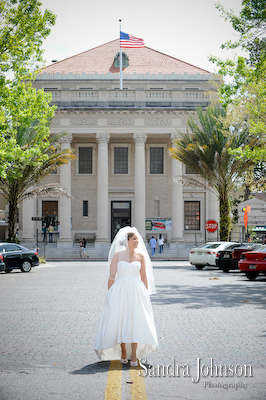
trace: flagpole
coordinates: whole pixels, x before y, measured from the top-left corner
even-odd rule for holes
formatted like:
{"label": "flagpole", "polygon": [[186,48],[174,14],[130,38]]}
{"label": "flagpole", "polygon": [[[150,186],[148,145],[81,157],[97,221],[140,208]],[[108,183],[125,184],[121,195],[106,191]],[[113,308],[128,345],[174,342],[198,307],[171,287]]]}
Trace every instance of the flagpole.
{"label": "flagpole", "polygon": [[[120,25],[119,41],[120,43],[120,58],[119,56],[120,62],[120,90],[124,89],[123,88],[123,83],[122,68],[122,56],[121,41],[120,39],[121,35],[121,23]],[[121,22],[121,19],[119,19],[119,22]]]}

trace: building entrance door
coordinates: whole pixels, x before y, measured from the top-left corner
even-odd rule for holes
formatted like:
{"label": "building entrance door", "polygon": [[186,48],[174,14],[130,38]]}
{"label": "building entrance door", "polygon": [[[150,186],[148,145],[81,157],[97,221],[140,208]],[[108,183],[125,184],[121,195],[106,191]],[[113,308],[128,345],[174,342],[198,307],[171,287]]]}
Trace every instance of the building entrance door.
{"label": "building entrance door", "polygon": [[131,202],[129,201],[124,202],[112,201],[111,204],[111,240],[113,241],[114,238],[119,229],[126,226],[130,226],[131,224]]}

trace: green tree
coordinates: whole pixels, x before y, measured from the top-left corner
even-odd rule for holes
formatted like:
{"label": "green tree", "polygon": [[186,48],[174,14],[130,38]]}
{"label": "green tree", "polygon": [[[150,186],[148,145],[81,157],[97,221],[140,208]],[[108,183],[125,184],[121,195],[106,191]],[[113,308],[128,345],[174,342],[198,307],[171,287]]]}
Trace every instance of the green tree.
{"label": "green tree", "polygon": [[60,141],[64,134],[50,136],[49,124],[54,114],[54,107],[48,106],[52,96],[42,90],[35,90],[31,85],[23,84],[19,84],[9,89],[8,110],[8,115],[4,123],[0,124],[0,132],[5,132],[0,137],[6,139],[2,143],[0,153],[0,194],[5,200],[9,207],[9,215],[8,219],[9,227],[8,240],[15,240],[15,226],[18,208],[19,203],[28,198],[45,195],[56,196],[71,196],[60,185],[54,184],[50,184],[42,186],[38,186],[41,180],[62,165],[68,163],[73,156],[70,150],[60,150]]}
{"label": "green tree", "polygon": [[[191,171],[204,179],[213,190],[217,196],[219,201],[220,219],[220,240],[228,240],[230,229],[230,219],[229,215],[230,209],[230,197],[237,181],[245,170],[251,165],[251,161],[243,161],[238,159],[228,152],[229,148],[237,148],[246,144],[248,140],[248,130],[243,130],[231,132],[224,129],[223,123],[225,116],[225,112],[223,108],[209,106],[205,113],[201,108],[197,108],[198,123],[191,116],[188,121],[188,128],[186,133],[179,132],[180,138],[176,140],[176,147],[169,150],[173,158],[177,159],[189,167]],[[188,183],[202,186],[201,179],[191,180],[187,176],[182,178],[188,180]]]}
{"label": "green tree", "polygon": [[236,158],[244,160],[253,160],[255,169],[250,168],[249,173],[245,174],[246,179],[243,180],[246,194],[257,188],[262,189],[263,185],[265,186],[265,171],[264,167],[266,159],[265,141],[266,139],[266,41],[265,37],[266,25],[266,13],[265,0],[242,0],[242,8],[237,16],[232,9],[228,11],[219,3],[216,6],[225,20],[229,21],[236,32],[237,38],[235,42],[229,41],[220,47],[227,49],[240,49],[245,52],[246,56],[238,56],[235,60],[229,59],[225,60],[215,57],[211,57],[211,60],[216,63],[220,73],[223,77],[223,82],[219,89],[219,93],[220,101],[226,109],[226,119],[223,124],[229,129],[237,125],[239,130],[241,124],[243,129],[249,129],[249,143],[243,148],[229,150]]}
{"label": "green tree", "polygon": [[43,63],[42,55],[43,51],[41,47],[43,40],[50,34],[50,27],[55,24],[55,15],[50,11],[46,9],[42,15],[41,8],[42,2],[35,0],[0,0],[0,87],[3,87],[9,79],[12,72],[12,79],[19,79],[32,78],[34,73]]}
{"label": "green tree", "polygon": [[60,142],[63,134],[50,136],[49,124],[54,115],[55,107],[50,106],[51,100],[51,95],[41,90],[34,89],[30,82],[43,64],[41,44],[50,32],[50,28],[55,22],[55,15],[50,11],[46,9],[42,15],[40,7],[42,3],[36,0],[0,0],[0,136],[0,196],[4,198],[9,207],[9,240],[14,240],[15,236],[14,231],[18,206],[24,199],[34,196],[48,195],[53,196],[71,196],[60,185],[54,184],[39,186],[42,179],[60,166],[69,162],[73,156],[70,150],[61,151]]}
{"label": "green tree", "polygon": [[249,65],[255,66],[258,70],[266,58],[266,41],[265,37],[266,25],[266,13],[265,0],[242,0],[242,8],[239,13],[239,15],[235,15],[234,11],[231,8],[228,12],[221,3],[217,3],[216,7],[220,12],[224,19],[229,21],[234,29],[238,33],[238,38],[235,42],[229,41],[222,45],[222,48],[231,49],[240,48],[248,53],[249,57],[247,61]]}
{"label": "green tree", "polygon": [[221,3],[217,3],[216,7],[226,21],[229,21],[236,32],[237,39],[235,42],[229,41],[220,46],[226,49],[241,49],[247,56],[237,56],[236,59],[227,59],[225,60],[211,55],[210,60],[216,64],[218,68],[218,72],[224,77],[224,81],[220,89],[220,99],[224,107],[233,102],[236,106],[240,98],[247,98],[248,88],[249,84],[255,85],[256,79],[262,79],[261,74],[265,74],[266,50],[266,41],[265,37],[266,25],[266,13],[265,0],[242,0],[242,8],[237,16],[231,8],[228,12]]}

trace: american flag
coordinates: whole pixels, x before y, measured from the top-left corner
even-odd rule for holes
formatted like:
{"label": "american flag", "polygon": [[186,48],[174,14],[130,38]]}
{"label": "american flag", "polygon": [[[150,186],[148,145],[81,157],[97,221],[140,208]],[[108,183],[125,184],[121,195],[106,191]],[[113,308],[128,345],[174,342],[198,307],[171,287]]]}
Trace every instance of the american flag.
{"label": "american flag", "polygon": [[137,38],[131,35],[120,31],[120,47],[123,48],[136,48],[145,47],[145,44],[143,39]]}

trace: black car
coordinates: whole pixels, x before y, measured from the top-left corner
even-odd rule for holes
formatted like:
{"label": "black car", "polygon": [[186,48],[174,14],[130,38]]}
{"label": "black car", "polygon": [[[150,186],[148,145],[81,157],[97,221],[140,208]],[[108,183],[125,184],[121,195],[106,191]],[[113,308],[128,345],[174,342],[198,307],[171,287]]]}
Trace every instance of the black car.
{"label": "black car", "polygon": [[216,265],[218,268],[223,270],[223,272],[229,272],[230,269],[235,269],[233,264],[232,261],[232,254],[234,249],[240,247],[242,248],[245,247],[245,244],[241,243],[236,243],[227,247],[226,250],[222,250],[217,252],[216,259]]}
{"label": "black car", "polygon": [[4,262],[5,266],[5,272],[8,273],[15,269],[21,269],[22,272],[30,272],[32,267],[39,265],[39,260],[37,251],[28,249],[20,245],[13,243],[0,243],[0,261]]}
{"label": "black car", "polygon": [[0,272],[3,271],[5,271],[5,264],[1,259],[0,257]]}

